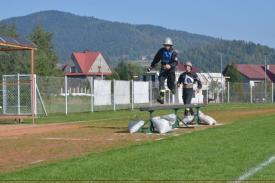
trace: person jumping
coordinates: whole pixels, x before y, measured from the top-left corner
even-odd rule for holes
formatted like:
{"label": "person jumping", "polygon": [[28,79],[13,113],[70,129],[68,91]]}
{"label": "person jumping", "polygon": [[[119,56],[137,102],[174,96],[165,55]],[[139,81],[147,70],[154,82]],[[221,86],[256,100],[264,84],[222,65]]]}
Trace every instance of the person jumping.
{"label": "person jumping", "polygon": [[161,67],[159,75],[159,97],[157,100],[159,103],[164,104],[165,86],[165,81],[167,78],[167,85],[170,90],[174,95],[175,93],[175,73],[178,62],[177,52],[173,50],[173,44],[172,39],[168,37],[164,40],[163,44],[163,48],[159,49],[154,58],[148,70],[149,71],[156,66],[157,63],[161,61]]}

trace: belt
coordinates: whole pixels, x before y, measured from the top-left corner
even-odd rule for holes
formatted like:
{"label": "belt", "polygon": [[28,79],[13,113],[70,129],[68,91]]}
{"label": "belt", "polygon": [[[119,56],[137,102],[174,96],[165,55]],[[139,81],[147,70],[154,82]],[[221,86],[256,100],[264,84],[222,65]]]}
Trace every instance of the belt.
{"label": "belt", "polygon": [[193,88],[193,84],[185,84],[184,83],[183,88]]}

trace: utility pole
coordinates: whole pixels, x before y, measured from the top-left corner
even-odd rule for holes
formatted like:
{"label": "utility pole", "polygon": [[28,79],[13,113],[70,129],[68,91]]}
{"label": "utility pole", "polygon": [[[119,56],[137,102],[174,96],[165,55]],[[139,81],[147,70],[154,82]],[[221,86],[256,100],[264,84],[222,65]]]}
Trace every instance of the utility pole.
{"label": "utility pole", "polygon": [[223,56],[221,52],[220,54],[220,63],[221,69],[220,67],[221,77],[221,85],[222,95],[221,100],[222,104],[224,100],[224,95],[223,97],[224,93],[223,78],[222,70],[223,66]]}
{"label": "utility pole", "polygon": [[266,72],[267,68],[266,61],[266,54],[265,57],[265,67],[264,65],[265,71],[265,102],[267,99],[267,76]]}

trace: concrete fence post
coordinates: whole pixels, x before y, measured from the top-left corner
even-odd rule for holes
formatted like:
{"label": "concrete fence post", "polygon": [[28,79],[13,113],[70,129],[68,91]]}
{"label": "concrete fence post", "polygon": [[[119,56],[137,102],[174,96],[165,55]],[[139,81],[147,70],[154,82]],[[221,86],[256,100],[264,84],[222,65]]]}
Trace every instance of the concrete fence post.
{"label": "concrete fence post", "polygon": [[94,79],[95,78],[91,77],[90,82],[90,91],[91,99],[90,97],[91,103],[91,112],[94,112]]}
{"label": "concrete fence post", "polygon": [[252,105],[253,101],[253,97],[252,86],[250,84],[250,102]]}
{"label": "concrete fence post", "polygon": [[130,88],[131,94],[131,110],[135,109],[134,108],[134,82],[135,81],[131,80],[131,84]]}
{"label": "concrete fence post", "polygon": [[116,111],[115,97],[115,81],[113,78],[113,110]]}

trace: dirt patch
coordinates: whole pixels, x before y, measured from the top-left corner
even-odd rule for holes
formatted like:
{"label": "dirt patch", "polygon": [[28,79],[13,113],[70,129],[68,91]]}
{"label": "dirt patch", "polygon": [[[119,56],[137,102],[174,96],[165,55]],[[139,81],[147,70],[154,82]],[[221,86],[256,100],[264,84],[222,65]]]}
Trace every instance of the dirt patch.
{"label": "dirt patch", "polygon": [[[209,126],[202,125],[191,129],[179,129],[172,133],[166,135],[152,134],[148,135],[143,133],[129,134],[127,131],[127,120],[122,123],[93,123],[85,124],[81,123],[59,124],[35,125],[0,125],[0,171],[5,172],[12,171],[39,164],[53,162],[92,153],[104,151],[111,149],[125,146],[131,144],[138,144],[146,141],[161,140],[166,138],[209,128]],[[275,108],[269,109],[242,110],[220,111],[211,111],[207,113],[215,118],[220,122],[224,124],[238,119],[242,119],[252,118],[256,116],[269,114],[275,112]]]}
{"label": "dirt patch", "polygon": [[0,125],[0,139],[1,137],[18,136],[24,135],[39,134],[49,132],[51,132],[61,130],[76,128],[80,125],[78,124],[55,124],[37,125],[19,124],[17,125]]}
{"label": "dirt patch", "polygon": [[217,121],[223,124],[230,123],[235,121],[238,120],[254,118],[260,115],[268,115],[273,113],[274,115],[275,111],[275,108],[266,108],[262,109],[237,109],[226,111],[210,111],[206,113],[208,114],[216,119],[217,119]]}

